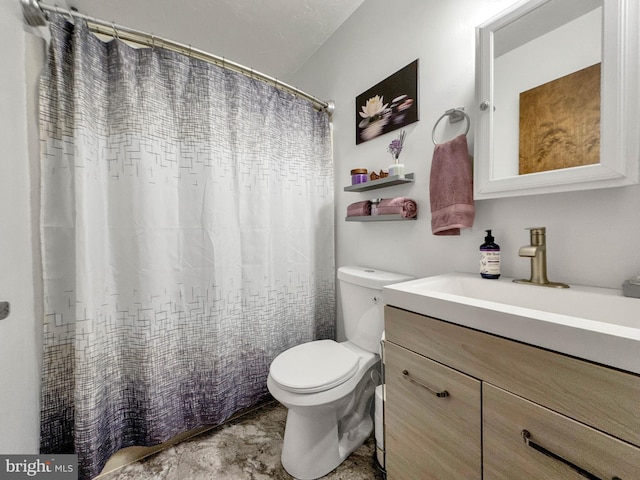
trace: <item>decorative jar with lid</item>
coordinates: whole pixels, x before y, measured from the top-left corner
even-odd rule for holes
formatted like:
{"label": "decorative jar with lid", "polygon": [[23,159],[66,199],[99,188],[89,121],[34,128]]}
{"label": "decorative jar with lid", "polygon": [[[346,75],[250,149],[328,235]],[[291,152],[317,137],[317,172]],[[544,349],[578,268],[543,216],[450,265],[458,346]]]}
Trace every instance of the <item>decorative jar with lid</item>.
{"label": "decorative jar with lid", "polygon": [[367,169],[359,168],[351,170],[351,181],[352,185],[355,185],[367,182],[367,173],[368,173]]}

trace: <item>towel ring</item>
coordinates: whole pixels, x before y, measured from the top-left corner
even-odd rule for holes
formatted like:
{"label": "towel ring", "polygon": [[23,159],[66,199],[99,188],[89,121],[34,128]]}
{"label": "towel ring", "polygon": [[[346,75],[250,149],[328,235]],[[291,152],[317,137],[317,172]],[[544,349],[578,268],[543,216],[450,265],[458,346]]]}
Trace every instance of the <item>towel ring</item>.
{"label": "towel ring", "polygon": [[438,125],[443,118],[449,117],[449,123],[456,123],[460,121],[464,118],[467,122],[467,126],[464,135],[466,136],[469,131],[470,127],[470,119],[468,115],[462,107],[448,110],[437,120],[432,130],[432,141],[434,145],[438,145],[435,139],[435,132]]}

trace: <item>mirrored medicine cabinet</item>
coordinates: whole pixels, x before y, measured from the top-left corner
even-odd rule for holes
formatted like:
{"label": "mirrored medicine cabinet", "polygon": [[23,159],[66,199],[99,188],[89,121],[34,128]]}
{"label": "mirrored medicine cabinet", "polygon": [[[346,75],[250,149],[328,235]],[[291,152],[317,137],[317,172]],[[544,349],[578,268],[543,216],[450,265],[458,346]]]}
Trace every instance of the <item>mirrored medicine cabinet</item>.
{"label": "mirrored medicine cabinet", "polygon": [[476,92],[474,169],[474,194],[475,200],[630,185],[640,182],[640,90],[639,82],[640,38],[640,2],[625,0],[529,0],[518,3],[476,28]]}

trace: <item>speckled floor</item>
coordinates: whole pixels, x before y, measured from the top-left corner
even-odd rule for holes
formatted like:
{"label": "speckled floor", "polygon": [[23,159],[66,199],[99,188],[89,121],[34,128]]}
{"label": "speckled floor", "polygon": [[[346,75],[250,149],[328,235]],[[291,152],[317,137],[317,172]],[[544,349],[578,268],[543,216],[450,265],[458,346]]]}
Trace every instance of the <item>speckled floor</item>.
{"label": "speckled floor", "polygon": [[[170,447],[149,457],[111,472],[98,476],[99,480],[238,480],[249,479],[254,480],[279,479],[288,480],[293,478],[283,468],[280,462],[280,456],[286,418],[286,409],[274,401],[242,417],[217,428]],[[375,440],[371,438],[336,469],[323,478],[330,480],[382,480],[383,476],[377,467],[374,458]]]}

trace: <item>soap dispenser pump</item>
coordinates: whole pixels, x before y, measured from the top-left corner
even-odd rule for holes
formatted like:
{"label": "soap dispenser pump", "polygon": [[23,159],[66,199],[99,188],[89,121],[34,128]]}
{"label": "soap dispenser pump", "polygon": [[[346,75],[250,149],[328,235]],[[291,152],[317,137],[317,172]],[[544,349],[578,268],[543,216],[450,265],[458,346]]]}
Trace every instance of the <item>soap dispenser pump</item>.
{"label": "soap dispenser pump", "polygon": [[491,232],[491,228],[486,231],[485,243],[480,246],[480,273],[482,278],[491,279],[498,279],[500,276],[500,247],[493,241],[495,240]]}

